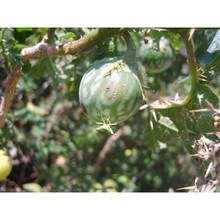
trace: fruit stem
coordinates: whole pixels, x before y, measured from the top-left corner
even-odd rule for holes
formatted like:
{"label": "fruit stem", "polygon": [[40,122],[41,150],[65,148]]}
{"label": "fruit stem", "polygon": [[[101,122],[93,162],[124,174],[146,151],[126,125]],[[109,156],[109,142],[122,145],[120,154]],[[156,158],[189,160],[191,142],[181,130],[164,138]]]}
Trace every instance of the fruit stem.
{"label": "fruit stem", "polygon": [[127,46],[127,50],[124,55],[123,57],[131,66],[135,68],[136,72],[138,68],[137,69],[136,58],[136,47],[132,38],[129,32],[127,30],[125,31],[124,31],[122,35],[126,42]]}

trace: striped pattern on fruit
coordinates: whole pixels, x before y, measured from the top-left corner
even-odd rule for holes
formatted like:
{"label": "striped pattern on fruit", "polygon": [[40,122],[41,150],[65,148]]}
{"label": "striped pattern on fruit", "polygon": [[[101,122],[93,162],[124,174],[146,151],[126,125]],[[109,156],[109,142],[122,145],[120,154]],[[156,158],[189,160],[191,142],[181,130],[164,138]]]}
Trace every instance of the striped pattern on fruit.
{"label": "striped pattern on fruit", "polygon": [[175,56],[172,48],[167,38],[161,38],[159,44],[159,49],[155,48],[154,47],[152,43],[147,44],[143,44],[140,48],[140,50],[139,54],[143,65],[146,69],[147,72],[158,73],[162,72],[168,69],[172,64]]}
{"label": "striped pattern on fruit", "polygon": [[79,92],[79,99],[81,104],[85,109],[88,116],[93,119],[100,124],[110,125],[114,123],[119,123],[124,121],[137,112],[142,102],[142,90],[140,82],[137,76],[122,59],[118,58],[108,58],[97,62],[85,73],[81,81]]}

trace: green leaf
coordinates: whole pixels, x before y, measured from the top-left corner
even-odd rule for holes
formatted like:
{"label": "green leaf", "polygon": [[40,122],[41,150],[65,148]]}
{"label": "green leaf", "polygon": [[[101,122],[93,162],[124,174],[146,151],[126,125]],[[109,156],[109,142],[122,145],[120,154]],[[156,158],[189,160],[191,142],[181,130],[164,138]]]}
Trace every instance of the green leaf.
{"label": "green leaf", "polygon": [[158,123],[171,130],[175,132],[178,132],[178,128],[174,125],[173,121],[171,121],[169,117],[165,117],[161,115],[160,120],[159,119]]}
{"label": "green leaf", "polygon": [[157,43],[158,41],[158,46],[159,44],[159,40],[160,42],[161,37],[165,37],[171,39],[173,34],[172,33],[167,30],[169,29],[151,29],[150,31],[150,35]]}
{"label": "green leaf", "polygon": [[65,38],[69,38],[76,39],[76,35],[74,33],[70,32],[67,33],[62,35],[59,35],[58,37],[60,41],[61,39],[61,41]]}
{"label": "green leaf", "polygon": [[[174,129],[176,127],[177,130],[178,128],[178,132],[177,134],[182,140],[185,147],[190,154],[191,154],[195,153],[193,148],[192,147],[193,143],[193,139],[190,134],[190,132],[188,129],[186,121],[187,122],[186,108],[171,108],[169,109],[164,109],[159,111],[161,115],[165,116],[163,117],[168,117],[171,122],[172,120],[171,127]],[[175,126],[174,128],[173,123]]]}
{"label": "green leaf", "polygon": [[164,111],[164,115],[160,111],[158,114],[150,112],[150,118],[149,116],[146,124],[147,130],[145,137],[146,142],[150,145],[152,150],[154,151],[159,148],[161,149],[165,147],[171,137],[179,137],[179,130],[175,124],[174,124],[172,116],[173,114],[171,113],[169,117],[169,111],[172,112],[172,110],[170,109],[165,113]]}
{"label": "green leaf", "polygon": [[13,129],[12,129],[5,127],[3,128],[1,128],[0,131],[0,145],[4,146],[7,142],[14,134],[14,133]]}
{"label": "green leaf", "polygon": [[217,30],[218,29],[204,29],[200,30],[196,30],[193,36],[193,39],[195,43],[197,49],[196,50],[197,53],[200,54],[198,53],[203,53],[207,50],[214,38],[216,34]]}
{"label": "green leaf", "polygon": [[15,43],[9,50],[9,54],[11,58],[15,61],[16,61],[16,65],[17,63],[22,64],[20,58],[20,53],[22,49],[27,47],[26,45],[22,44]]}
{"label": "green leaf", "polygon": [[35,77],[39,77],[43,75],[49,70],[49,66],[48,62],[49,63],[47,59],[39,59],[32,67],[30,71],[30,73],[33,77],[37,78]]}
{"label": "green leaf", "polygon": [[[206,133],[215,131],[214,130],[214,123],[213,112],[188,112],[187,124],[189,129],[193,132],[200,134]],[[191,110],[206,109],[208,108],[206,104],[205,105],[205,100],[207,100],[212,104],[214,108],[219,108],[219,101],[218,97],[214,94],[210,88],[204,85],[200,84],[199,84],[196,91],[193,96],[191,101],[186,108],[190,111]]]}
{"label": "green leaf", "polygon": [[58,85],[60,81],[60,75],[62,75],[58,69],[57,70],[56,64],[51,60],[53,59],[48,58],[45,58],[38,60],[32,67],[30,71],[31,74],[33,74],[33,77],[41,77],[48,74],[53,78],[53,83],[56,85]]}
{"label": "green leaf", "polygon": [[66,30],[64,29],[57,29],[55,33],[59,40],[59,41],[63,42],[67,39],[72,38],[70,39],[75,39],[78,37],[72,32],[66,32]]}
{"label": "green leaf", "polygon": [[180,48],[184,47],[184,43],[181,37],[179,36],[181,35],[176,34],[174,36],[173,34],[172,43],[173,47],[177,50],[182,49]]}
{"label": "green leaf", "polygon": [[200,104],[202,108],[207,108],[207,106],[204,101],[207,99],[210,103],[211,102],[214,107],[218,109],[219,107],[219,101],[218,97],[214,94],[210,88],[204,85],[200,84],[199,83],[197,90],[197,96],[199,101],[199,105]]}
{"label": "green leaf", "polygon": [[219,28],[216,32],[216,33],[213,40],[212,41],[207,50],[207,52],[212,53],[213,53],[220,50],[220,30]]}
{"label": "green leaf", "polygon": [[210,29],[206,30],[200,30],[196,32],[195,33],[194,39],[198,44],[199,45],[197,50],[196,51],[196,56],[200,64],[205,65],[209,65],[214,62],[217,58],[219,53],[218,53],[220,49],[220,30],[216,29]]}
{"label": "green leaf", "polygon": [[17,28],[15,29],[19,32],[32,31],[34,29],[32,28]]}

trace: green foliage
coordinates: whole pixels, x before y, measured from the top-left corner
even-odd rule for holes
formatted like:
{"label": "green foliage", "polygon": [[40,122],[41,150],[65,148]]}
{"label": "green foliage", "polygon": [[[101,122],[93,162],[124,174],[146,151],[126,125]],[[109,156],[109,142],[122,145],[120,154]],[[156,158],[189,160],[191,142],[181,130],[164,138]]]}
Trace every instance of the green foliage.
{"label": "green foliage", "polygon": [[194,37],[196,48],[195,54],[199,65],[203,72],[202,74],[205,76],[208,81],[210,81],[216,78],[219,74],[219,57],[220,45],[219,41],[220,37],[220,33],[219,29],[209,29],[205,30],[199,30],[195,31]]}
{"label": "green foliage", "polygon": [[[21,62],[20,55],[23,48],[30,47],[40,42],[45,34],[52,30],[48,28],[6,28],[0,30],[0,82],[2,82],[4,73],[14,69],[17,64],[22,64],[22,77],[19,81],[16,96],[12,106],[7,116],[6,126],[0,130],[0,149],[6,149],[10,151],[15,149],[13,170],[7,180],[0,184],[0,190],[11,191],[56,192],[94,192],[169,191],[182,186],[191,185],[198,174],[204,174],[204,166],[187,155],[195,153],[192,144],[202,136],[214,131],[214,119],[215,113],[211,111],[197,112],[193,110],[207,109],[206,99],[217,109],[219,108],[219,42],[216,29],[208,29],[196,30],[193,36],[195,47],[195,53],[200,75],[200,82],[196,86],[189,101],[186,105],[174,108],[160,109],[154,109],[150,106],[154,101],[174,100],[174,96],[179,101],[189,93],[191,86],[190,82],[187,78],[189,71],[184,41],[181,35],[170,29],[148,29],[134,28],[129,30],[138,52],[146,36],[153,38],[158,46],[162,36],[166,37],[171,44],[175,58],[170,67],[159,74],[146,75],[147,70],[141,61],[141,56],[137,54],[137,63],[140,74],[140,79],[146,99],[146,107],[141,110],[114,129],[116,136],[107,137],[99,134],[96,130],[96,123],[87,118],[80,105],[78,95],[80,84],[85,72],[97,61],[123,55],[127,47],[123,38],[117,36],[111,37],[95,46],[92,50],[85,51],[81,54],[61,56],[50,58],[42,58],[25,63]],[[54,43],[58,45],[80,38],[91,31],[91,28],[57,28],[51,31],[54,35]],[[211,135],[212,140],[217,140],[217,135]],[[5,91],[1,86],[1,96]]]}
{"label": "green foliage", "polygon": [[[206,30],[199,30],[195,33],[194,37],[197,47],[196,54],[198,61],[206,65],[207,64],[213,61],[213,60],[215,56],[214,52],[218,50],[218,45],[216,45],[215,37],[216,39],[218,36],[218,31],[215,29],[208,29]],[[215,44],[214,46],[214,50],[212,49],[212,45]],[[216,35],[217,33],[217,37]],[[216,40],[218,40],[217,38]],[[210,47],[211,45],[211,49]]]}
{"label": "green foliage", "polygon": [[64,30],[66,29],[56,29],[56,32],[55,33],[57,37],[60,42],[65,42],[65,38],[66,40],[70,39],[73,40],[71,39],[76,39],[76,35],[72,32],[68,32]]}

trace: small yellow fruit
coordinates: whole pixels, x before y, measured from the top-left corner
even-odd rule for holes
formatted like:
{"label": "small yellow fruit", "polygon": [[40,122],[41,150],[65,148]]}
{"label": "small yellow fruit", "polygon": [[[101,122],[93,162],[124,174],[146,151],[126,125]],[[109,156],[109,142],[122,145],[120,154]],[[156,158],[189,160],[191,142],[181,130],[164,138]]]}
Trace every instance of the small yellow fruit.
{"label": "small yellow fruit", "polygon": [[12,169],[12,165],[10,161],[11,158],[9,157],[5,151],[1,150],[0,151],[0,181],[1,181],[7,178],[7,176],[11,173]]}

